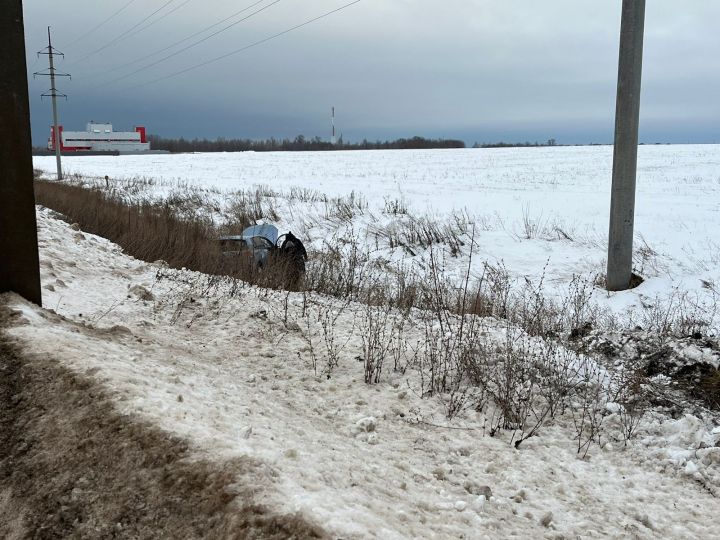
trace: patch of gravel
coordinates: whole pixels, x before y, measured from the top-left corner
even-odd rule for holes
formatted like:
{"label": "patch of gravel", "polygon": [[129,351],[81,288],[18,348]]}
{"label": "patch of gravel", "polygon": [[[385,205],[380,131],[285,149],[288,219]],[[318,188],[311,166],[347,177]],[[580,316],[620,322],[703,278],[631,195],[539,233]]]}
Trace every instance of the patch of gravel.
{"label": "patch of gravel", "polygon": [[25,355],[21,347],[6,336],[2,329],[11,324],[15,316],[0,300],[0,466],[0,530],[5,538],[134,538],[237,538],[258,539],[327,538],[325,531],[298,515],[280,515],[255,502],[263,464],[247,458],[218,463],[197,459],[186,442],[138,419],[119,414],[103,388],[95,381],[72,372],[52,358]]}

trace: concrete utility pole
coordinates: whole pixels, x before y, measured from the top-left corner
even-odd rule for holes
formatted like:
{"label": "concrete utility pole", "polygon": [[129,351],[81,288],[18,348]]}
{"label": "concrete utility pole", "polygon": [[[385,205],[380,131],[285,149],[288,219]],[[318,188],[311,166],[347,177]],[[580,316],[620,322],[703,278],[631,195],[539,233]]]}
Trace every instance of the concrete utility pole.
{"label": "concrete utility pole", "polygon": [[39,52],[38,55],[47,55],[49,59],[49,68],[47,73],[37,72],[33,76],[49,76],[51,81],[51,88],[48,93],[42,94],[42,97],[51,97],[52,102],[53,122],[53,136],[56,161],[57,179],[62,181],[61,149],[62,143],[58,120],[57,101],[58,96],[67,98],[67,96],[58,92],[56,87],[55,80],[56,77],[70,77],[70,74],[61,73],[57,73],[54,64],[54,56],[64,56],[63,54],[52,47],[51,38],[50,27],[48,27],[48,47]]}
{"label": "concrete utility pole", "polygon": [[3,68],[3,75],[0,79],[0,168],[0,293],[14,291],[36,304],[41,304],[41,295],[32,165],[30,124],[22,0],[7,0],[3,5],[3,14],[0,18],[0,64]]}
{"label": "concrete utility pole", "polygon": [[607,290],[612,291],[628,290],[631,282],[638,141],[645,7],[645,0],[623,0],[619,60],[612,186],[607,269]]}

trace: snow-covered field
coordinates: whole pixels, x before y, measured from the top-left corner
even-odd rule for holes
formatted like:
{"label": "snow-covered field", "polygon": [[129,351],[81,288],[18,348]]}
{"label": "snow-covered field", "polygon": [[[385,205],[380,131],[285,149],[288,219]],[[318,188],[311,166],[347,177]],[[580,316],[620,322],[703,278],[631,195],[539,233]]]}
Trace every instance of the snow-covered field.
{"label": "snow-covered field", "polygon": [[[187,271],[173,271],[129,258],[109,241],[80,232],[43,210],[38,213],[44,305],[62,315],[62,319],[16,298],[10,304],[23,314],[8,331],[34,353],[54,358],[76,371],[98,380],[115,396],[119,412],[146,420],[192,441],[198,457],[219,461],[247,455],[267,464],[254,489],[264,503],[285,512],[297,511],[323,526],[335,538],[506,538],[511,537],[720,538],[717,495],[720,484],[720,429],[690,414],[674,419],[654,411],[644,417],[637,436],[626,449],[611,426],[616,415],[609,409],[603,447],[594,445],[584,460],[578,455],[570,418],[560,418],[514,450],[508,431],[489,436],[487,413],[467,410],[448,423],[439,399],[421,399],[413,369],[404,374],[387,369],[380,385],[364,385],[362,364],[356,360],[363,350],[357,321],[362,307],[314,295],[309,298],[309,311],[326,304],[340,314],[335,325],[336,338],[344,344],[332,377],[315,377],[301,315],[304,295],[281,293],[247,287],[231,298],[223,284],[207,288],[207,277]],[[411,341],[423,328],[412,317],[406,334]],[[488,336],[500,335],[503,330],[487,321]]]}
{"label": "snow-covered field", "polygon": [[[157,196],[188,189],[206,189],[221,204],[235,191],[266,185],[276,192],[280,229],[290,229],[319,250],[331,235],[356,236],[373,250],[373,256],[394,260],[423,261],[424,252],[391,249],[386,242],[388,233],[411,218],[428,217],[439,224],[456,224],[458,215],[464,223],[460,233],[465,245],[458,257],[449,259],[448,268],[462,274],[468,259],[472,224],[476,224],[473,270],[480,274],[484,260],[496,265],[501,261],[514,277],[525,276],[537,283],[543,275],[546,288],[562,291],[576,274],[591,280],[605,270],[612,159],[612,148],[608,146],[586,147],[297,153],[231,153],[65,158],[66,172],[112,179],[147,178],[156,182],[142,189]],[[633,292],[610,295],[597,294],[595,298],[618,314],[667,300],[676,291],[687,292],[701,304],[713,305],[716,296],[715,285],[720,279],[720,244],[716,233],[720,219],[720,146],[716,145],[640,146],[636,211],[635,268],[647,281]],[[330,223],[326,205],[287,201],[292,189],[313,190],[332,198],[353,196],[368,205],[347,223]],[[35,166],[51,173],[54,169],[53,157],[34,157]],[[407,215],[390,215],[393,207],[407,208]]]}
{"label": "snow-covered field", "polygon": [[[266,464],[264,477],[256,479],[260,501],[281,512],[300,512],[338,538],[499,538],[511,537],[720,538],[720,522],[712,517],[720,511],[720,423],[715,415],[701,408],[652,405],[639,417],[633,438],[624,439],[628,410],[605,395],[596,404],[603,432],[586,453],[578,451],[578,397],[574,394],[567,411],[542,422],[538,432],[515,449],[512,428],[490,433],[499,407],[464,407],[449,421],[447,395],[422,396],[425,385],[418,362],[431,330],[426,313],[411,309],[402,325],[392,317],[384,323],[390,339],[403,338],[409,369],[393,370],[388,358],[379,384],[364,384],[363,357],[369,330],[367,306],[317,294],[270,291],[135,260],[109,241],[84,233],[41,208],[38,213],[44,304],[61,318],[14,298],[11,305],[24,316],[9,332],[33,352],[52,356],[79,373],[97,379],[114,394],[119,412],[144,419],[193,442],[196,455],[219,462],[247,455]],[[224,220],[239,191],[254,192],[275,209],[277,226],[301,236],[316,257],[339,239],[354,239],[387,271],[405,265],[426,269],[431,252],[442,257],[445,272],[460,279],[469,263],[475,276],[483,272],[483,263],[506,268],[518,287],[529,282],[551,296],[562,294],[577,274],[589,285],[604,271],[612,154],[610,147],[262,154],[203,154],[65,158],[66,171],[93,178],[105,189],[105,176],[130,197],[200,196],[194,209]],[[670,343],[677,353],[718,369],[716,334],[720,252],[720,146],[641,146],[638,182],[635,265],[646,281],[633,291],[609,294],[596,286],[592,300],[619,319],[632,314],[636,322],[678,316],[703,319],[702,335]],[[523,342],[523,355],[542,349],[542,340],[490,317],[478,321],[483,346],[501,356],[503,349]],[[575,362],[610,378],[624,371],[624,360],[643,348],[620,336],[590,336],[614,352],[615,365],[597,365],[594,357],[559,348]],[[447,234],[431,248],[402,234],[422,222],[438,224]],[[35,157],[35,165],[51,176],[55,158]]]}

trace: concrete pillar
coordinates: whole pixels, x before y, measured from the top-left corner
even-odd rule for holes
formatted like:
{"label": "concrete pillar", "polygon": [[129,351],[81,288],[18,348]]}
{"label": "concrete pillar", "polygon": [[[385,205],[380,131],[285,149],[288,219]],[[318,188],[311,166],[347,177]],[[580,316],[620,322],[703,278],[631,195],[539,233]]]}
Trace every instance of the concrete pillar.
{"label": "concrete pillar", "polygon": [[612,291],[626,290],[630,287],[632,264],[637,160],[644,26],[645,12],[645,0],[623,0],[619,62],[612,185],[607,270],[607,290]]}
{"label": "concrete pillar", "polygon": [[3,3],[3,13],[0,17],[0,65],[2,69],[0,76],[0,157],[0,293],[14,291],[33,302],[41,305],[41,295],[31,147],[31,138],[22,4],[22,0],[8,0]]}

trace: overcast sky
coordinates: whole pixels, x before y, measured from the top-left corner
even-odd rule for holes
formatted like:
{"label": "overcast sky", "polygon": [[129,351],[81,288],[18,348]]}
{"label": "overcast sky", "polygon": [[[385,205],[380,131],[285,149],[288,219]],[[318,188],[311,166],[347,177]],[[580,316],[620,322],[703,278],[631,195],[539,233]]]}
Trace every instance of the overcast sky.
{"label": "overcast sky", "polygon": [[[337,129],[347,140],[382,139],[416,135],[462,139],[468,142],[557,140],[562,143],[611,142],[614,119],[621,0],[364,0],[326,18],[239,53],[176,76],[154,81],[242,48],[347,4],[350,0],[109,0],[90,2],[86,0],[24,0],[28,74],[46,68],[46,57],[37,58],[34,53],[47,45],[47,25],[53,27],[53,45],[67,56],[56,67],[72,74],[72,80],[60,79],[57,87],[70,98],[60,102],[61,123],[69,129],[83,129],[88,120],[111,121],[118,130],[146,124],[149,132],[166,136],[260,138],[329,135],[331,105],[337,108]],[[647,0],[641,135],[643,142],[720,142],[720,31],[720,2],[704,0]],[[45,143],[51,121],[50,101],[40,99],[50,80],[29,76],[34,143]],[[171,58],[163,58],[267,6],[247,20]],[[162,53],[156,53],[253,4],[257,6]],[[105,24],[100,24],[124,6],[128,6]],[[144,23],[136,25],[159,8],[163,8]],[[157,60],[158,64],[127,76]]]}

